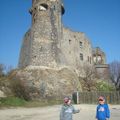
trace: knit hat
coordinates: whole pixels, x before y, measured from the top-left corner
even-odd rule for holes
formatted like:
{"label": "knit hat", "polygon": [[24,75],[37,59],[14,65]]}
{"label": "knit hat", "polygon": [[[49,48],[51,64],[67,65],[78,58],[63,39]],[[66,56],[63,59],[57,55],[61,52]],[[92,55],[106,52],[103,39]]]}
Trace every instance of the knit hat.
{"label": "knit hat", "polygon": [[68,103],[70,99],[69,97],[65,97],[64,99],[64,103]]}
{"label": "knit hat", "polygon": [[97,99],[100,100],[104,100],[106,99],[102,96],[101,96]]}

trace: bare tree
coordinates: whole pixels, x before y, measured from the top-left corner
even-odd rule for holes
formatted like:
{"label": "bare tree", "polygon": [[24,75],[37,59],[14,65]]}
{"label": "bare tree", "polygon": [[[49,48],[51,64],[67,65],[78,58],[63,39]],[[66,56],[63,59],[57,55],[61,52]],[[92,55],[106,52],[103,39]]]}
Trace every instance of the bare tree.
{"label": "bare tree", "polygon": [[14,71],[15,69],[14,70],[13,66],[9,65],[11,66],[7,66],[6,69],[6,75],[8,75]]}
{"label": "bare tree", "polygon": [[0,64],[0,74],[1,78],[2,76],[6,77],[4,76],[8,77],[6,76],[8,75],[14,70],[12,66],[11,65],[7,66],[3,64]]}
{"label": "bare tree", "polygon": [[4,74],[5,66],[2,64],[0,64],[0,76],[3,76]]}
{"label": "bare tree", "polygon": [[87,64],[85,64],[81,67],[79,67],[79,70],[80,74],[79,72],[80,79],[84,80],[83,81],[83,85],[85,89],[85,90],[90,91],[91,91],[95,88],[95,84],[96,72],[94,66]]}
{"label": "bare tree", "polygon": [[110,72],[110,77],[116,88],[116,90],[119,90],[120,92],[120,62],[118,61],[113,61],[113,62],[109,64]]}

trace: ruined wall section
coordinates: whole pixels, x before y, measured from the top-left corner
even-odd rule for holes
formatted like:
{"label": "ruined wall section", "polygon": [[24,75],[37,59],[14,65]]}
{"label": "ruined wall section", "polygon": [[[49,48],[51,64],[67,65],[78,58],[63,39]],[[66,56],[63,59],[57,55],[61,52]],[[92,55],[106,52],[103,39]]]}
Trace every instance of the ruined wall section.
{"label": "ruined wall section", "polygon": [[93,48],[93,60],[95,65],[98,64],[106,64],[106,57],[105,53],[100,49],[102,48],[97,47],[95,48]]}
{"label": "ruined wall section", "polygon": [[63,33],[64,39],[63,38],[61,48],[63,52],[63,53],[65,56],[65,58],[67,62],[66,62],[68,66],[71,66],[75,68],[79,68],[77,67],[83,65],[83,63],[93,64],[92,59],[92,46],[90,42],[87,38],[84,33],[80,32],[74,32],[67,28],[64,28],[63,31],[64,35]]}

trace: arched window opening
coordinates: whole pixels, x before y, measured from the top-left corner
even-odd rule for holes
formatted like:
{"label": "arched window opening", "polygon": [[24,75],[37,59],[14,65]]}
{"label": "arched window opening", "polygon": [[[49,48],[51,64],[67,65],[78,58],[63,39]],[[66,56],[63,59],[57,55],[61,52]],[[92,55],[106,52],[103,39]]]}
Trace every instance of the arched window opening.
{"label": "arched window opening", "polygon": [[46,11],[48,9],[48,5],[46,4],[40,4],[39,9],[41,11]]}
{"label": "arched window opening", "polygon": [[73,41],[69,39],[69,44],[71,44],[71,41]]}
{"label": "arched window opening", "polygon": [[34,10],[36,11],[37,9],[35,6]]}

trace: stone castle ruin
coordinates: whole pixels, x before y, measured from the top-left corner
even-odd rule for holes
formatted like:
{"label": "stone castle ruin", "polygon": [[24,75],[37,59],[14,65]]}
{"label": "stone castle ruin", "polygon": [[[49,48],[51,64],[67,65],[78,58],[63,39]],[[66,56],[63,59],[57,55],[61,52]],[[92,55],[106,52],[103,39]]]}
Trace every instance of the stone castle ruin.
{"label": "stone castle ruin", "polygon": [[30,12],[32,16],[32,25],[31,27],[25,35],[21,51],[19,65],[20,68],[25,67],[30,65],[33,66],[45,66],[53,68],[63,66],[69,66],[75,68],[79,65],[83,64],[83,62],[86,62],[90,64],[93,64],[92,57],[92,46],[90,42],[86,37],[84,33],[80,32],[74,32],[69,29],[64,27],[61,20],[62,16],[65,12],[65,10],[63,4],[60,0],[33,0],[32,7],[30,10]]}
{"label": "stone castle ruin", "polygon": [[74,32],[64,26],[62,22],[62,17],[65,13],[65,9],[62,1],[60,0],[32,0],[32,6],[30,10],[29,11],[32,17],[32,23],[31,27],[26,33],[24,37],[20,54],[19,65],[20,70],[19,73],[27,79],[27,85],[31,87],[37,88],[38,90],[37,94],[40,95],[41,91],[43,92],[42,96],[56,96],[62,94],[70,94],[75,91],[77,90],[81,90],[81,86],[79,81],[78,78],[77,72],[78,66],[82,66],[84,62],[85,63],[93,66],[94,65],[98,70],[99,68],[102,70],[107,68],[105,60],[105,55],[103,51],[99,48],[97,48],[93,49],[91,43],[87,37],[86,38],[85,33],[81,32]]}

